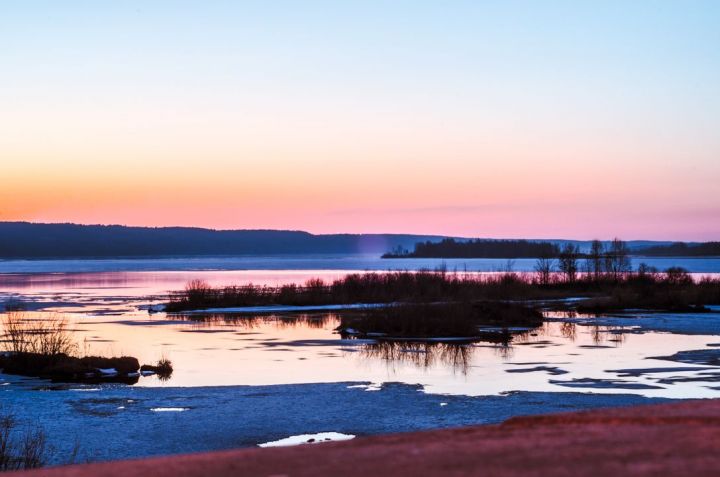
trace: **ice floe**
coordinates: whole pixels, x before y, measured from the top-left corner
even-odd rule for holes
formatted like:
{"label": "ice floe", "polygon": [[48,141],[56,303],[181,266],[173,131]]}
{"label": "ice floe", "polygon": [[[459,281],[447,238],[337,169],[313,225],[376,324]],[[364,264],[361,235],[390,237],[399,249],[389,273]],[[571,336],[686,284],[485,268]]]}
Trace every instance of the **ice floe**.
{"label": "ice floe", "polygon": [[343,441],[353,439],[356,435],[337,433],[339,432],[320,432],[322,433],[310,434],[306,434],[291,436],[279,440],[258,444],[259,447],[280,447],[307,444],[313,444],[332,441]]}

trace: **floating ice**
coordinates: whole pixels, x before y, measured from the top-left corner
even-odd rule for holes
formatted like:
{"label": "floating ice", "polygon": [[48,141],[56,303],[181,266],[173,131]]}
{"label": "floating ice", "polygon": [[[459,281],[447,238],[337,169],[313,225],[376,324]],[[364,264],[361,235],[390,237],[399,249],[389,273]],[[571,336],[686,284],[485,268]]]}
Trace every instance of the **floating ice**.
{"label": "floating ice", "polygon": [[332,441],[341,441],[353,439],[356,435],[343,434],[335,432],[323,432],[321,433],[297,435],[274,441],[258,444],[259,447],[278,447],[291,446],[305,444],[313,444]]}

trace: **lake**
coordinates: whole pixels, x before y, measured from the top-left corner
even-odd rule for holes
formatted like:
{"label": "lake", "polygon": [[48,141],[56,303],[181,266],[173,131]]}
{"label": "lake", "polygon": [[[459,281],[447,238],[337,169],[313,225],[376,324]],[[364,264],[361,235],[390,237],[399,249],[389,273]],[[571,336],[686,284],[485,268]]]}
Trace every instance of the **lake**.
{"label": "lake", "polygon": [[[547,311],[544,326],[520,335],[507,344],[477,343],[463,345],[395,343],[343,339],[334,331],[340,320],[335,312],[288,313],[250,317],[224,314],[194,316],[147,312],[146,307],[195,278],[216,285],[251,283],[272,285],[302,281],[312,277],[332,279],[352,271],[446,267],[471,272],[492,272],[508,268],[505,260],[386,260],[365,256],[305,256],[177,259],[0,261],[0,301],[22,302],[30,313],[63,313],[68,317],[83,352],[104,355],[132,355],[147,363],[170,357],[176,370],[169,381],[143,376],[137,385],[64,385],[0,374],[0,394],[4,408],[9,408],[24,421],[42,424],[58,452],[58,462],[69,445],[68,434],[81,441],[82,456],[94,460],[229,448],[244,445],[257,445],[294,436],[321,432],[362,435],[501,421],[514,415],[691,398],[720,397],[720,307],[703,314],[657,314],[629,313],[595,317]],[[720,259],[664,259],[642,260],[661,269],[679,265],[697,274],[720,274]],[[517,271],[531,271],[534,260],[516,260],[511,267]]]}
{"label": "lake", "polygon": [[[509,268],[515,271],[533,271],[536,259],[383,259],[376,255],[362,254],[327,254],[319,255],[242,256],[236,257],[194,257],[124,258],[87,260],[87,259],[71,260],[67,259],[49,260],[0,260],[0,274],[17,273],[35,273],[128,271],[275,271],[329,270],[338,271],[393,270],[409,270],[445,268],[449,271],[478,271],[482,272],[505,271]],[[705,257],[695,258],[679,257],[659,258],[634,256],[632,260],[635,267],[642,262],[662,270],[676,265],[695,273],[720,273],[720,257]]]}

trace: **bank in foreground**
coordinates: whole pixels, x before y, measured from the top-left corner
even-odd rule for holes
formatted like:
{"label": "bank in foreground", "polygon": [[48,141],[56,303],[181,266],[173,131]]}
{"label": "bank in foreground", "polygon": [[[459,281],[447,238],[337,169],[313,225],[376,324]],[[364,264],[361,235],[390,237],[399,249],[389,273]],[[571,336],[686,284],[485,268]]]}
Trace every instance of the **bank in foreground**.
{"label": "bank in foreground", "polygon": [[514,418],[500,425],[480,426],[362,438],[350,441],[282,448],[240,450],[55,468],[32,471],[20,475],[57,477],[152,475],[156,477],[173,476],[287,475],[298,476],[436,475],[549,476],[597,476],[620,475],[649,476],[687,475],[700,476],[716,475],[720,464],[720,399],[668,404],[648,405],[585,412]]}

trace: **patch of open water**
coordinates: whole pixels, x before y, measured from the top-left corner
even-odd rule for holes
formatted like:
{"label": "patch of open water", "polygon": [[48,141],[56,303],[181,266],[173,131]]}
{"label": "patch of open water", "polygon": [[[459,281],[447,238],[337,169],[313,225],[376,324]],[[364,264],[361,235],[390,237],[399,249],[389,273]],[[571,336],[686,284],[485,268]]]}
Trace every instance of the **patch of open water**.
{"label": "patch of open water", "polygon": [[143,307],[159,301],[147,298],[181,288],[189,279],[202,278],[214,285],[249,282],[273,285],[319,276],[329,279],[345,274],[341,271],[289,270],[258,272],[214,271],[70,273],[0,276],[0,302],[10,297],[44,313],[67,313],[84,353],[135,356],[147,364],[165,356],[173,361],[175,372],[165,383],[153,376],[141,377],[138,385],[64,385],[0,374],[2,403],[25,423],[42,425],[54,447],[69,452],[75,439],[81,442],[82,459],[97,460],[251,446],[299,435],[335,432],[353,436],[502,421],[514,415],[650,402],[669,399],[720,397],[720,309],[699,315],[630,313],[597,317],[548,312],[544,326],[518,335],[509,344],[385,343],[372,340],[342,339],[335,331],[340,311],[330,310],[260,315],[251,317],[228,314],[188,315],[149,314]]}
{"label": "patch of open water", "polygon": [[65,313],[84,353],[103,355],[131,355],[148,364],[166,356],[173,361],[175,372],[168,382],[152,377],[141,377],[138,387],[183,387],[317,383],[356,381],[420,384],[427,393],[472,395],[499,395],[509,391],[559,392],[569,388],[584,392],[623,393],[630,391],[648,397],[681,398],[717,398],[720,363],[709,361],[693,369],[684,360],[668,361],[695,349],[716,352],[720,337],[720,312],[697,314],[622,314],[597,317],[548,312],[544,326],[517,335],[509,344],[477,343],[470,344],[394,342],[342,339],[336,332],[341,311],[320,311],[249,316],[224,313],[196,315],[150,314],[141,307],[148,302],[141,296],[118,298],[114,284],[108,287],[100,286],[80,300],[76,290],[35,291],[20,298],[49,304],[41,313]]}

